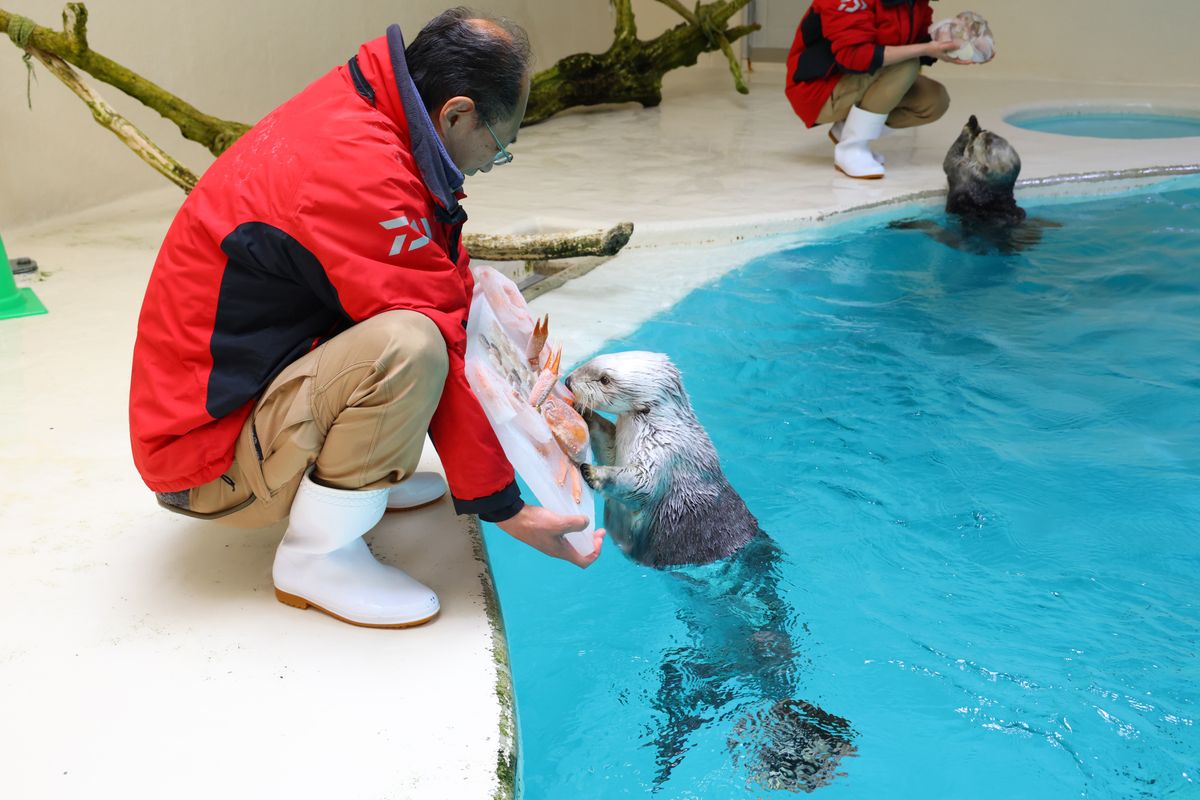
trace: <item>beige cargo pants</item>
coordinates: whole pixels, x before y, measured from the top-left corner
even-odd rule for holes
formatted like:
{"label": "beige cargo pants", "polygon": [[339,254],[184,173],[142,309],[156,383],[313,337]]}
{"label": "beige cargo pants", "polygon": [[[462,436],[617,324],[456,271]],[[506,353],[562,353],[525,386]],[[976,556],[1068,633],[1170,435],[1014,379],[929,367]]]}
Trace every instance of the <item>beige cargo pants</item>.
{"label": "beige cargo pants", "polygon": [[323,484],[342,489],[370,489],[391,486],[410,476],[417,466],[432,416],[439,402],[449,366],[444,338],[433,322],[416,311],[390,311],[357,324],[289,365],[275,378],[257,402],[238,439],[232,467],[218,479],[188,491],[187,508],[172,510],[238,527],[262,527],[286,518],[301,480],[309,467],[315,465],[313,477]]}
{"label": "beige cargo pants", "polygon": [[885,123],[892,128],[905,128],[927,124],[935,121],[945,114],[950,102],[948,93],[943,85],[920,74],[921,65],[917,59],[911,59],[879,69],[875,74],[860,73],[846,74],[839,81],[817,117],[817,124],[833,123],[846,119],[851,108],[856,105],[869,112],[888,115]]}

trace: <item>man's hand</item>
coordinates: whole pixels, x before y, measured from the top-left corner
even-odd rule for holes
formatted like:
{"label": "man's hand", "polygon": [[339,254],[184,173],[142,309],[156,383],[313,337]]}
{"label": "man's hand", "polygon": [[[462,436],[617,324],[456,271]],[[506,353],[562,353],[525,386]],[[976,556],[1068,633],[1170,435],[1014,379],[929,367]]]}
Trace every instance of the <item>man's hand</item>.
{"label": "man's hand", "polygon": [[602,528],[594,531],[593,552],[589,555],[582,555],[564,538],[564,534],[585,529],[589,519],[583,515],[560,515],[540,506],[526,505],[515,516],[496,525],[515,538],[549,556],[565,560],[582,568],[588,567],[598,558],[605,532]]}

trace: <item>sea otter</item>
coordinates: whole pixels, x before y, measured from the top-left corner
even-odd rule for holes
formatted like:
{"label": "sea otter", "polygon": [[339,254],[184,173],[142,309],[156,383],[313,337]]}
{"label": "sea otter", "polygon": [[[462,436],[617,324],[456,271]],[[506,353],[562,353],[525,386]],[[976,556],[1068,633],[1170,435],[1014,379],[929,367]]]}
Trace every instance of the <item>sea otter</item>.
{"label": "sea otter", "polygon": [[1021,169],[1021,158],[1007,140],[995,133],[981,128],[976,117],[972,115],[947,153],[942,166],[949,182],[945,209],[951,218],[949,225],[943,226],[931,220],[903,220],[890,223],[890,228],[922,230],[936,240],[951,247],[981,254],[994,251],[1011,254],[1040,242],[1043,228],[1059,227],[1058,223],[1039,219],[1028,219],[1025,211],[1016,202],[1014,188]]}
{"label": "sea otter", "polygon": [[[756,520],[722,472],[716,450],[694,414],[676,366],[664,354],[636,351],[600,355],[572,372],[565,381],[588,420],[592,444],[602,465],[581,464],[584,481],[606,498],[605,523],[612,539],[633,559],[652,568],[709,563],[730,556],[756,536],[763,535]],[[615,427],[595,411],[607,411],[619,415]]]}
{"label": "sea otter", "polygon": [[[593,450],[602,465],[581,464],[584,480],[605,496],[605,527],[630,559],[669,573],[671,589],[680,598],[678,616],[689,632],[682,642],[666,651],[658,668],[659,689],[650,702],[659,723],[652,734],[658,769],[654,779],[655,789],[661,788],[684,758],[694,733],[734,713],[741,717],[726,737],[735,762],[753,782],[765,788],[809,792],[836,777],[839,760],[856,752],[851,724],[793,696],[799,692],[797,671],[802,658],[793,639],[793,613],[779,592],[784,555],[776,542],[766,534],[722,472],[714,446],[693,412],[678,369],[664,354],[634,351],[598,356],[572,372],[565,381],[589,425]],[[617,413],[616,426],[596,411]],[[742,687],[732,696],[728,689],[732,678]]]}

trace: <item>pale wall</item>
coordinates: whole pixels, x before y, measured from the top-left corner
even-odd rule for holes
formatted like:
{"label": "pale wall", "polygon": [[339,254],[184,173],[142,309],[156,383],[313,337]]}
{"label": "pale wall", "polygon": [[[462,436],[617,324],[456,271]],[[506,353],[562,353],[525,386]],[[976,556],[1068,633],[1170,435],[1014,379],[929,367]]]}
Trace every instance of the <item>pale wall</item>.
{"label": "pale wall", "polygon": [[1020,77],[1098,82],[1161,85],[1200,85],[1200,66],[1193,34],[1200,28],[1200,2],[1196,0],[1140,0],[1128,2],[1086,0],[944,0],[934,3],[935,20],[948,17],[967,7],[987,17],[997,38],[998,59],[978,71],[978,77]]}
{"label": "pale wall", "polygon": [[[352,56],[360,42],[382,34],[390,22],[400,23],[409,41],[429,18],[454,3],[450,0],[349,0],[339,3],[310,0],[204,0],[95,0],[89,3],[89,42],[94,49],[152,80],[206,113],[251,124],[314,79]],[[93,122],[88,108],[38,63],[31,112],[26,105],[26,70],[19,50],[0,32],[0,230],[49,216],[91,206],[133,193],[169,185],[110,133]],[[484,0],[468,5],[513,18],[528,29],[539,68],[573,52],[605,50],[611,42],[612,21],[608,0]],[[91,82],[102,96],[181,162],[199,174],[213,158],[203,147],[183,139],[177,128],[107,85]],[[30,17],[39,24],[59,29],[63,3],[58,0],[0,0],[0,8]],[[674,13],[652,0],[636,0],[640,35],[647,39],[680,21]]]}
{"label": "pale wall", "polygon": [[[1089,0],[934,0],[934,21],[949,17],[969,7],[989,20],[998,42],[998,58],[985,68],[970,71],[974,78],[1035,78],[1108,83],[1200,85],[1200,60],[1191,41],[1200,25],[1200,2],[1196,0],[1142,0],[1124,3]],[[770,20],[775,29],[757,36],[759,47],[790,47],[798,23],[810,3],[805,0],[755,0],[761,11],[759,19]]]}
{"label": "pale wall", "polygon": [[[338,4],[308,0],[206,0],[202,3],[179,0],[99,0],[91,3],[90,42],[95,49],[143,74],[208,113],[249,123],[353,53],[359,41],[381,34],[390,22],[399,22],[411,38],[422,23],[449,4],[446,0],[351,0]],[[973,0],[972,7],[993,21],[1001,56],[991,65],[968,68],[979,79],[1030,77],[1141,84],[1200,84],[1194,47],[1187,44],[1189,34],[1200,28],[1200,0],[1144,0],[1135,4],[1097,3],[1091,0]],[[166,181],[140,162],[115,137],[92,122],[87,107],[38,65],[31,113],[26,107],[26,72],[17,48],[0,38],[0,232],[8,227],[165,185]],[[517,19],[528,28],[541,67],[571,52],[604,50],[611,41],[611,16],[607,0],[482,0],[474,5]],[[102,94],[178,159],[198,172],[212,161],[206,150],[182,139],[176,128],[104,85],[97,86]],[[0,0],[0,7],[57,28],[62,5],[58,0]],[[676,22],[674,13],[652,0],[635,0],[641,36],[648,38]],[[945,1],[937,6],[938,17],[950,15],[962,7]],[[704,63],[721,67],[711,54]],[[730,91],[724,79],[715,90]]]}

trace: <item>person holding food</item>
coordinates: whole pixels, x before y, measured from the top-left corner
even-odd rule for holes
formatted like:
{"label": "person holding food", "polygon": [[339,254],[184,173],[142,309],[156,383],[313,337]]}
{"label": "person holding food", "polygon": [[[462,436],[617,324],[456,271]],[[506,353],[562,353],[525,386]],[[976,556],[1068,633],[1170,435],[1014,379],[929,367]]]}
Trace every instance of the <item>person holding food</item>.
{"label": "person holding food", "polygon": [[[261,527],[289,519],[271,571],[277,599],[291,606],[317,609],[352,625],[389,628],[419,625],[435,618],[441,607],[435,591],[403,570],[376,560],[363,539],[389,509],[407,509],[440,499],[449,487],[458,514],[475,514],[547,555],[584,567],[595,561],[603,531],[596,532],[592,556],[582,555],[563,538],[590,523],[584,514],[565,515],[524,503],[509,462],[464,375],[464,348],[473,280],[462,239],[464,178],[507,163],[528,102],[531,76],[528,37],[517,24],[457,8],[435,17],[407,47],[398,25],[363,45],[349,59],[272,112],[215,160],[178,211],[156,258],[140,313],[131,374],[129,420],[134,464],[161,506],[177,513],[239,527]],[[415,471],[428,432],[448,477]]]}
{"label": "person holding food", "polygon": [[851,178],[877,179],[885,176],[883,160],[869,146],[888,130],[925,125],[938,120],[948,110],[950,98],[944,85],[921,74],[923,67],[941,61],[958,64],[978,63],[949,55],[962,48],[962,41],[931,41],[930,31],[932,20],[931,0],[814,0],[800,22],[789,55],[786,94],[795,112],[810,127],[833,123],[829,135],[835,144],[834,167]]}

